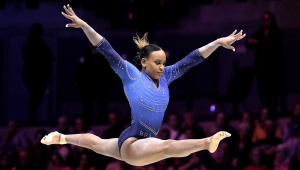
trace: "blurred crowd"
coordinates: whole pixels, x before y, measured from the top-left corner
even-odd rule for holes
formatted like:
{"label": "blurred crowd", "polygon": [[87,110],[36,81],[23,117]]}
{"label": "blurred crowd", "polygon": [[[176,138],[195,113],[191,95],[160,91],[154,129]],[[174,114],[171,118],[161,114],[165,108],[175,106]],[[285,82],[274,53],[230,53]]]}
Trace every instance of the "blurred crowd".
{"label": "blurred crowd", "polygon": [[[192,112],[181,113],[173,112],[168,113],[166,122],[161,128],[157,137],[164,140],[171,139],[175,140],[194,139],[209,137],[219,131],[226,131],[231,132],[232,136],[223,140],[220,144],[216,152],[211,154],[207,151],[201,151],[182,158],[170,158],[150,165],[139,167],[132,166],[123,161],[116,160],[96,153],[88,149],[72,145],[45,145],[40,143],[41,139],[50,132],[42,129],[36,131],[33,139],[30,139],[24,130],[14,121],[9,121],[5,135],[1,135],[1,141],[0,170],[61,170],[94,170],[98,169],[113,170],[207,170],[283,170],[295,170],[300,168],[300,103],[296,103],[287,124],[283,125],[277,120],[267,108],[262,108],[259,114],[254,114],[247,112],[242,113],[239,121],[233,126],[232,121],[228,119],[228,114],[224,112],[217,113],[214,122],[204,129],[199,121]],[[62,116],[58,119],[57,126],[50,131],[57,131],[64,134],[85,133],[99,134],[99,132],[91,130],[84,118],[77,117],[71,126],[68,117]],[[118,138],[121,133],[126,127],[120,120],[120,115],[117,110],[108,112],[109,124],[100,137],[104,139],[113,138]],[[257,115],[257,118],[253,118],[253,115]]]}

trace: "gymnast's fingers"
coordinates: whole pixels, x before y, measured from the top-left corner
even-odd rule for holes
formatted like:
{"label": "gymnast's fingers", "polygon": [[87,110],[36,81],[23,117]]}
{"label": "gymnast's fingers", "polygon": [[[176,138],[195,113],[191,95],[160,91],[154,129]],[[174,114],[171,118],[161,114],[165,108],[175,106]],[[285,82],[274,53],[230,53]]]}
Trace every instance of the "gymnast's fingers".
{"label": "gymnast's fingers", "polygon": [[68,8],[64,5],[63,7],[65,11],[68,15],[72,15],[72,14]]}
{"label": "gymnast's fingers", "polygon": [[226,42],[228,43],[223,43],[222,46],[227,49],[231,49],[231,50],[235,51],[235,48],[232,46],[230,45],[233,43],[230,43]]}
{"label": "gymnast's fingers", "polygon": [[62,11],[62,15],[63,15],[68,19],[72,20],[71,16],[68,15],[63,12]]}
{"label": "gymnast's fingers", "polygon": [[73,23],[68,23],[70,24],[66,24],[66,27],[75,27],[76,29],[77,24]]}
{"label": "gymnast's fingers", "polygon": [[67,6],[70,12],[74,15],[76,15],[72,8],[71,8],[69,4]]}
{"label": "gymnast's fingers", "polygon": [[240,40],[246,36],[246,32],[244,35],[240,36],[237,40]]}
{"label": "gymnast's fingers", "polygon": [[232,46],[230,46],[229,49],[233,50],[235,53],[235,48]]}
{"label": "gymnast's fingers", "polygon": [[240,32],[235,35],[234,36],[234,37],[238,37],[242,35],[243,30],[240,31]]}
{"label": "gymnast's fingers", "polygon": [[238,30],[234,29],[236,30],[229,36],[233,36],[236,32]]}

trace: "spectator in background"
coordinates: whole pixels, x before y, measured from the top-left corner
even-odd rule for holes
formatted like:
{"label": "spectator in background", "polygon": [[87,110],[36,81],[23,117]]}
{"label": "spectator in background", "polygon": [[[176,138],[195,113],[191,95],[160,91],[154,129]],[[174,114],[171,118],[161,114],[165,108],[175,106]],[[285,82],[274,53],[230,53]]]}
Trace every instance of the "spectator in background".
{"label": "spectator in background", "polygon": [[[67,161],[68,158],[70,153],[71,153],[71,146],[69,145],[53,145],[51,146],[50,146],[52,153],[59,153],[63,161]],[[69,121],[67,117],[65,116],[60,116],[58,119],[58,124],[57,129],[53,130],[56,131],[62,132],[68,134],[69,134],[73,133],[69,125]]]}
{"label": "spectator in background", "polygon": [[[105,139],[118,138],[124,129],[125,129],[121,122],[120,114],[118,110],[113,110],[108,113],[108,118],[109,126],[103,133],[103,134],[102,138]],[[115,159],[101,155],[97,155],[100,159],[105,160],[98,166],[105,168],[109,162],[113,161]],[[120,163],[116,162],[113,164],[109,166],[119,166],[119,164]]]}
{"label": "spectator in background", "polygon": [[[215,162],[212,158],[210,153],[208,152],[197,152],[183,158],[175,158],[167,159],[166,162],[158,162],[157,164],[153,164],[153,167],[161,167],[161,169],[165,169],[170,168],[168,169],[189,170],[196,170],[200,169],[211,170],[218,169],[218,167]],[[193,130],[195,129],[189,128],[185,128],[184,132],[183,133],[186,138],[183,139],[195,139],[195,134],[198,132]],[[222,146],[219,146],[218,150],[222,150]],[[224,145],[220,143],[220,145],[224,146]],[[172,162],[171,163],[171,164],[168,163]]]}
{"label": "spectator in background", "polygon": [[41,130],[36,131],[35,135],[34,136],[33,146],[31,150],[32,156],[33,161],[37,170],[45,170],[48,163],[50,159],[51,155],[49,149],[46,145],[44,145],[40,142],[42,138],[46,135],[47,135],[47,133],[46,131],[41,129]]}
{"label": "spectator in background", "polygon": [[[231,163],[234,157],[234,155],[230,154],[228,154],[230,146],[229,142],[227,140],[226,142],[220,143],[217,151],[211,154],[213,161],[216,165],[217,169],[225,170],[229,169],[233,169]],[[229,155],[230,155],[230,157],[226,156]]]}
{"label": "spectator in background", "polygon": [[232,162],[235,156],[235,152],[232,152],[236,147],[238,144],[238,134],[234,128],[229,125],[229,120],[225,112],[221,112],[217,113],[215,121],[214,126],[210,129],[209,136],[213,133],[214,133],[218,131],[226,131],[231,133],[233,135],[229,138],[224,140],[223,144],[220,143],[220,149],[218,149],[215,153],[211,154],[214,160],[218,165],[220,170],[221,169],[232,169]]}
{"label": "spectator in background", "polygon": [[29,97],[28,116],[28,120],[31,122],[35,122],[37,113],[45,91],[48,83],[51,72],[51,69],[54,58],[51,52],[49,47],[43,39],[43,27],[40,23],[36,23],[31,26],[30,30],[30,34],[28,40],[24,44],[22,54],[23,52],[24,66],[22,72],[23,81],[25,85],[29,92],[30,98]]}
{"label": "spectator in background", "polygon": [[284,138],[285,141],[291,138],[297,137],[298,133],[300,129],[300,103],[298,103],[294,105],[294,109],[293,110],[292,115],[289,122],[287,126],[287,132]]}
{"label": "spectator in background", "polygon": [[175,169],[171,166],[170,165],[169,163],[170,159],[165,159],[160,161],[159,161],[148,166],[147,169],[148,170],[173,170]]}
{"label": "spectator in background", "polygon": [[103,135],[103,139],[118,138],[124,129],[125,129],[122,124],[120,119],[120,115],[119,111],[115,110],[111,111],[110,111],[108,115],[109,127],[109,128],[104,131]]}
{"label": "spectator in background", "polygon": [[273,168],[273,170],[289,170],[290,158],[290,154],[288,148],[287,148],[283,145],[278,145],[277,149],[276,150],[276,154],[274,163]]}
{"label": "spectator in background", "polygon": [[246,111],[247,112],[243,112],[242,115],[241,119],[241,123],[246,123],[250,125],[253,124],[253,121],[250,113]]}
{"label": "spectator in background", "polygon": [[181,131],[178,140],[187,139],[187,137],[186,137],[184,132],[186,128],[192,129],[190,130],[197,133],[194,133],[194,139],[199,139],[204,138],[206,137],[202,127],[197,124],[197,120],[193,113],[191,112],[186,112],[184,115],[184,121],[182,125]]}
{"label": "spectator in background", "polygon": [[54,131],[58,131],[62,133],[68,134],[72,133],[69,126],[69,121],[67,117],[65,116],[61,116],[58,118],[58,122],[57,122],[58,124],[57,129]]}
{"label": "spectator in background", "polygon": [[300,131],[298,131],[298,136],[293,138],[291,138],[287,141],[285,143],[281,144],[283,148],[288,150],[287,155],[288,153],[287,159],[284,161],[282,161],[284,164],[289,161],[290,162],[289,167],[290,169],[288,170],[299,170],[300,166]]}
{"label": "spectator in background", "polygon": [[267,166],[264,164],[263,159],[263,155],[260,149],[256,147],[255,147],[251,150],[250,154],[249,159],[250,157],[250,163],[251,161],[250,165],[249,165],[242,170],[268,170]]}
{"label": "spectator in background", "polygon": [[51,158],[51,163],[48,167],[47,170],[71,170],[71,168],[70,167],[65,165],[65,161],[64,160],[59,153],[54,153]]}
{"label": "spectator in background", "polygon": [[[183,170],[188,170],[193,169],[198,170],[200,167],[201,162],[199,161],[201,160],[198,154],[199,153],[193,153],[188,156],[181,158],[180,163],[181,161],[180,167],[179,165],[178,169]],[[184,135],[186,138],[184,139],[195,139],[195,137],[194,137],[196,132],[192,129],[190,128],[186,128],[184,131]]]}
{"label": "spectator in background", "polygon": [[129,169],[129,166],[126,162],[118,160],[114,160],[116,161],[111,162],[106,166],[105,170],[125,170]]}
{"label": "spectator in background", "polygon": [[[73,145],[74,146],[71,151],[67,158],[67,162],[66,160],[67,165],[71,167],[73,169],[75,169],[80,166],[80,162],[82,159],[82,155],[88,154],[88,159],[89,163],[96,161],[93,159],[95,159],[99,158],[94,155],[97,155],[93,152],[91,152],[85,148],[79,146]],[[85,158],[86,157],[83,157],[83,161]]]}
{"label": "spectator in background", "polygon": [[32,162],[32,161],[31,157],[30,157],[28,152],[25,150],[23,150],[19,152],[19,154],[17,166],[16,165],[13,169],[12,167],[12,170],[36,170],[36,168]]}
{"label": "spectator in background", "polygon": [[19,151],[27,149],[31,146],[31,142],[29,138],[24,131],[21,130],[18,125],[16,121],[11,120],[8,123],[7,131],[2,142],[0,146],[1,150],[6,152],[10,155],[14,156],[18,156],[17,155]]}
{"label": "spectator in background", "polygon": [[181,164],[178,168],[178,170],[200,170],[200,159],[198,155],[196,154],[198,153],[192,153],[192,154],[186,157],[182,158],[182,160],[180,160]]}
{"label": "spectator in background", "polygon": [[71,151],[72,151],[69,145],[58,145],[60,146],[55,146],[52,150],[53,152],[51,153],[58,153],[65,163],[67,161],[68,157],[72,154]]}
{"label": "spectator in background", "polygon": [[163,129],[158,132],[157,138],[164,140],[170,139],[170,131],[166,128]]}
{"label": "spectator in background", "polygon": [[[260,113],[259,117],[255,123],[255,126],[252,138],[252,142],[255,143],[258,141],[266,139],[266,123],[270,118],[269,109],[267,108],[262,108]],[[282,132],[281,128],[279,124],[277,124],[275,125],[276,129],[275,134],[276,137],[281,139],[282,137]]]}
{"label": "spectator in background", "polygon": [[167,127],[170,132],[170,139],[177,140],[180,134],[179,134],[181,130],[180,127],[179,121],[180,117],[179,119],[179,114],[176,112],[171,112],[169,116],[168,117]]}
{"label": "spectator in background", "polygon": [[275,156],[277,145],[281,143],[281,139],[277,138],[275,135],[276,128],[276,124],[273,120],[269,119],[266,122],[265,128],[266,132],[266,138],[257,142],[255,145],[260,148],[263,153],[265,157],[266,164],[268,167],[272,167]]}
{"label": "spectator in background", "polygon": [[83,133],[93,133],[91,134],[95,133],[91,131],[88,124],[84,118],[82,117],[77,117],[75,121],[75,128],[74,133],[78,134]]}
{"label": "spectator in background", "polygon": [[[74,145],[70,145],[71,151],[70,149],[70,153],[67,156],[67,162],[69,166],[73,169],[75,169],[80,165],[78,165],[81,159],[82,155],[82,154],[89,153],[86,149],[86,148],[81,147]],[[77,117],[75,120],[75,122],[74,133],[79,134],[89,133],[94,134],[94,132],[90,130],[88,123],[87,123],[83,117]],[[94,156],[93,154],[91,154],[87,156],[91,157],[89,156]],[[92,160],[90,159],[89,159],[90,161]]]}
{"label": "spectator in background", "polygon": [[251,115],[253,115],[249,112],[243,112],[242,115],[240,122],[240,124],[248,124],[250,129],[249,128],[250,132],[249,132],[251,136],[252,137],[254,129],[254,123],[253,119]]}
{"label": "spectator in background", "polygon": [[232,135],[231,139],[233,137],[234,137],[235,133],[236,134],[238,133],[229,125],[229,121],[227,115],[226,116],[225,112],[221,112],[217,113],[214,125],[211,129],[210,132],[210,134],[213,134],[218,131],[227,131],[231,133]]}
{"label": "spectator in background", "polygon": [[79,163],[79,166],[75,169],[78,170],[96,170],[96,167],[92,165],[90,158],[88,153],[82,153],[81,156]]}
{"label": "spectator in background", "polygon": [[232,165],[234,169],[239,170],[244,169],[248,164],[248,157],[252,148],[251,137],[251,128],[248,122],[244,121],[243,123],[240,123],[238,130],[239,139],[238,144],[236,147],[236,151],[232,151],[235,152],[235,157],[232,162]]}
{"label": "spectator in background", "polygon": [[229,120],[227,114],[224,113],[226,112],[220,112],[218,113],[217,113],[214,125],[210,130],[208,133],[209,133],[209,136],[218,131],[227,131],[231,133],[232,134],[231,138],[225,139],[229,141],[231,145],[235,145],[237,143],[238,139],[238,134],[235,129],[231,126],[229,124]]}
{"label": "spectator in background", "polygon": [[12,168],[11,162],[10,158],[11,159],[8,153],[6,152],[1,151],[0,158],[0,170],[11,170]]}
{"label": "spectator in background", "polygon": [[269,109],[272,116],[275,114],[277,107],[280,91],[281,80],[282,74],[282,65],[283,61],[282,52],[282,33],[277,24],[276,19],[273,13],[269,12],[264,12],[261,17],[261,21],[262,27],[255,32],[246,42],[246,46],[250,49],[256,48],[255,65],[255,70],[257,79],[258,87],[258,91],[260,98],[262,107],[265,107]]}
{"label": "spectator in background", "polygon": [[194,131],[194,129],[190,128],[185,128],[184,133],[185,138],[183,139],[195,139],[195,137],[194,137],[197,132],[198,131]]}

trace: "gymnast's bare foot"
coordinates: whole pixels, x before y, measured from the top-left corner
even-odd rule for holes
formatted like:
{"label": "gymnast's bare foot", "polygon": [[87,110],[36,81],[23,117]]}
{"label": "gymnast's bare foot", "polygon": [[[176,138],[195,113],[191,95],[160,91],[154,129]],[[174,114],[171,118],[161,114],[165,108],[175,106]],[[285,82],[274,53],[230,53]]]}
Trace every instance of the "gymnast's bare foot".
{"label": "gymnast's bare foot", "polygon": [[214,135],[210,137],[210,143],[208,148],[209,152],[213,153],[214,152],[215,152],[218,146],[220,141],[226,137],[230,137],[231,135],[230,133],[223,131],[219,131],[221,132],[218,132]]}
{"label": "gymnast's bare foot", "polygon": [[41,139],[41,143],[48,145],[55,144],[60,144],[60,138],[61,134],[56,131],[54,132],[52,132],[45,136]]}

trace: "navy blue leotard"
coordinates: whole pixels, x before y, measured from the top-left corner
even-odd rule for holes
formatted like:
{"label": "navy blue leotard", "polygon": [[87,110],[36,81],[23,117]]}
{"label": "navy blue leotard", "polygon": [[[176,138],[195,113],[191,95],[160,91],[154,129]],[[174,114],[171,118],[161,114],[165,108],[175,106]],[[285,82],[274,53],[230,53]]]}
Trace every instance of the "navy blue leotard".
{"label": "navy blue leotard", "polygon": [[153,81],[143,70],[139,70],[129,62],[121,58],[119,54],[115,51],[107,40],[104,37],[95,47],[99,52],[105,56],[113,70],[119,75],[122,80],[125,93],[131,108],[131,115],[132,117],[131,126],[124,130],[121,134],[118,141],[119,152],[124,141],[130,137],[135,137],[139,139],[150,137],[156,137],[162,122],[169,100],[169,94],[168,85],[173,81],[183,75],[190,68],[200,63],[204,60],[198,49],[195,50],[185,57],[176,63],[170,66],[166,66],[162,75],[158,83],[158,88]]}

